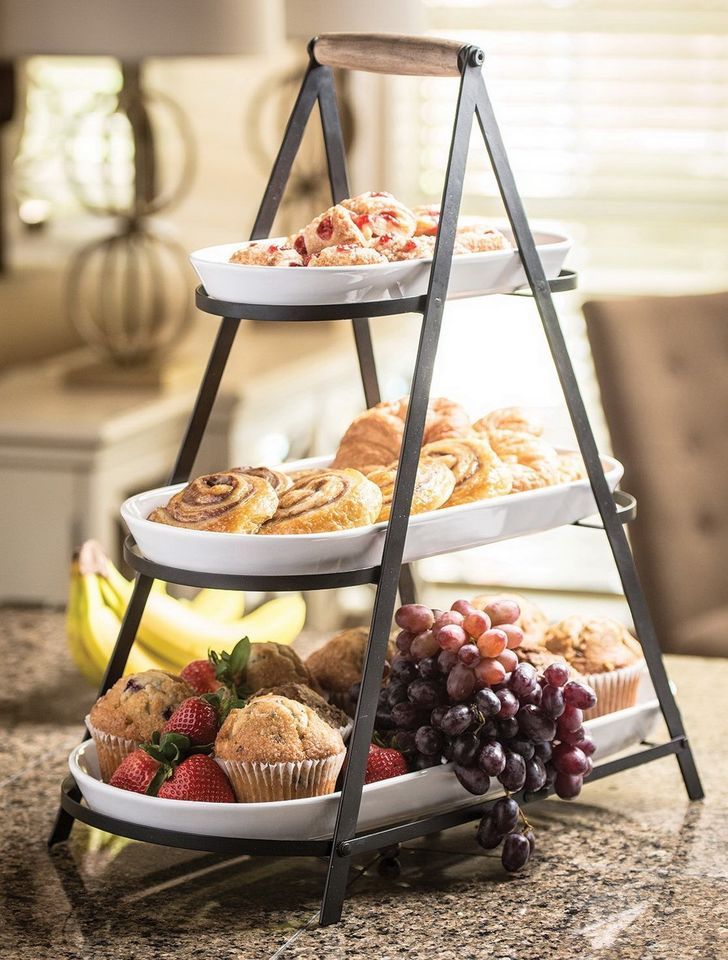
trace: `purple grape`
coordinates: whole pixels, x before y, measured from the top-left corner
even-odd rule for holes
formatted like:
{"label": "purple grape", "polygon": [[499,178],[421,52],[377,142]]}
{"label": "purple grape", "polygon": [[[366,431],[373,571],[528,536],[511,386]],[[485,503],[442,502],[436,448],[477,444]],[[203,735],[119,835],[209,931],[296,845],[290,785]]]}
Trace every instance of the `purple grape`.
{"label": "purple grape", "polygon": [[583,776],[587,770],[589,765],[587,756],[577,747],[562,743],[555,747],[553,753],[553,762],[556,770],[560,773],[576,776]]}
{"label": "purple grape", "polygon": [[498,739],[499,731],[497,722],[492,719],[488,719],[483,724],[478,727],[478,732],[482,740],[483,739]]}
{"label": "purple grape", "polygon": [[427,680],[438,679],[440,678],[440,674],[437,661],[435,657],[425,657],[418,662],[417,669],[421,678]]}
{"label": "purple grape", "polygon": [[473,667],[480,662],[481,657],[478,648],[475,644],[465,643],[458,651],[458,659],[468,667]]}
{"label": "purple grape", "polygon": [[521,705],[528,704],[539,706],[542,700],[542,687],[537,683],[532,685],[531,689],[520,698]]}
{"label": "purple grape", "polygon": [[475,686],[475,677],[472,670],[466,667],[461,663],[456,663],[451,670],[447,679],[447,692],[451,699],[461,701],[467,700],[473,693]]}
{"label": "purple grape", "polygon": [[412,770],[421,770],[440,765],[441,761],[439,756],[435,755],[426,755],[418,753],[411,759],[410,766]]}
{"label": "purple grape", "polygon": [[415,634],[429,629],[433,626],[434,620],[433,613],[431,609],[421,604],[405,604],[398,609],[395,614],[395,621],[398,626]]}
{"label": "purple grape", "polygon": [[507,872],[515,873],[521,870],[527,863],[530,857],[531,849],[528,839],[522,834],[512,833],[505,837],[501,858],[502,865]]}
{"label": "purple grape", "polygon": [[407,692],[408,684],[398,680],[391,682],[384,690],[387,695],[388,705],[391,707],[397,703],[401,703],[408,700]]}
{"label": "purple grape", "polygon": [[545,763],[551,759],[553,750],[553,744],[549,741],[538,741],[534,743],[534,748],[535,756],[538,757]]}
{"label": "purple grape", "polygon": [[552,685],[558,687],[563,687],[569,679],[570,672],[568,666],[564,663],[560,661],[556,661],[548,666],[544,669],[543,675],[547,682]]}
{"label": "purple grape", "polygon": [[524,759],[518,754],[506,750],[506,763],[504,769],[498,778],[504,788],[510,792],[515,792],[521,789],[525,783],[526,771],[526,765]]}
{"label": "purple grape", "polygon": [[400,729],[396,733],[393,740],[393,746],[403,753],[413,753],[416,749],[415,740],[416,732],[413,730]]}
{"label": "purple grape", "polygon": [[563,714],[565,708],[563,690],[559,687],[548,684],[543,688],[542,697],[540,706],[545,715],[551,719],[556,720]]}
{"label": "purple grape", "polygon": [[582,710],[587,710],[595,706],[597,702],[597,697],[593,690],[587,686],[575,681],[569,681],[563,688],[564,699],[567,704],[578,708]]}
{"label": "purple grape", "polygon": [[430,724],[436,729],[441,729],[441,723],[443,718],[450,708],[446,704],[441,704],[433,709],[430,718]]}
{"label": "purple grape", "polygon": [[587,755],[587,767],[582,777],[585,778],[589,776],[593,769],[594,765],[591,757]]}
{"label": "purple grape", "polygon": [[587,757],[591,757],[594,753],[596,749],[596,745],[592,738],[585,733],[583,727],[579,729],[582,731],[582,735],[579,740],[575,741],[573,745],[578,747]]}
{"label": "purple grape", "polygon": [[550,787],[554,784],[557,774],[557,772],[552,762],[550,761],[545,761],[546,773],[546,785]]}
{"label": "purple grape", "polygon": [[418,728],[415,735],[415,744],[418,751],[423,754],[430,756],[440,756],[444,742],[442,734],[431,726],[424,725]]}
{"label": "purple grape", "polygon": [[441,723],[441,728],[446,735],[453,737],[465,732],[472,722],[472,714],[470,708],[463,704],[458,704],[449,708],[443,717]]}
{"label": "purple grape", "polygon": [[414,664],[404,658],[399,656],[395,656],[392,661],[390,667],[390,673],[392,680],[396,679],[408,684],[417,677],[417,669]]}
{"label": "purple grape", "polygon": [[477,762],[479,766],[484,772],[490,776],[498,776],[505,769],[506,759],[505,752],[500,742],[496,740],[487,740],[480,749],[477,755]]}
{"label": "purple grape", "polygon": [[523,835],[527,840],[529,844],[530,851],[531,857],[535,851],[536,846],[534,833],[532,829],[528,829],[524,831]]}
{"label": "purple grape", "polygon": [[[378,694],[377,708],[388,708],[390,705],[390,687],[382,687]],[[406,686],[405,689],[406,692]]]}
{"label": "purple grape", "polygon": [[563,743],[571,745],[578,745],[586,736],[585,728],[583,726],[579,726],[575,731],[558,731],[558,738]]}
{"label": "purple grape", "polygon": [[555,779],[554,784],[555,791],[558,796],[563,799],[572,799],[579,795],[583,782],[581,776],[558,772]]}
{"label": "purple grape", "polygon": [[412,703],[431,711],[436,706],[442,702],[443,698],[442,693],[438,685],[429,680],[415,679],[407,688],[407,695]]}
{"label": "purple grape", "polygon": [[453,667],[459,662],[457,653],[449,650],[443,650],[437,655],[438,667],[439,671],[443,674],[449,674]]}
{"label": "purple grape", "polygon": [[556,733],[556,724],[542,712],[540,708],[531,704],[527,704],[518,711],[517,718],[520,730],[529,738],[537,741],[552,740]]}
{"label": "purple grape", "polygon": [[499,712],[501,708],[501,702],[498,696],[492,689],[485,687],[475,693],[475,705],[485,718],[495,717]]}
{"label": "purple grape", "polygon": [[427,657],[435,656],[438,652],[440,648],[432,630],[427,630],[417,634],[413,640],[410,649],[410,656],[417,660],[421,660]]}
{"label": "purple grape", "polygon": [[508,743],[508,749],[520,755],[527,761],[531,759],[534,755],[535,750],[533,742],[531,740],[520,737],[512,738]]}
{"label": "purple grape", "polygon": [[410,650],[413,639],[414,639],[413,634],[406,630],[402,630],[395,639],[395,645],[400,652],[404,654],[408,654]]}
{"label": "purple grape", "polygon": [[410,702],[406,701],[404,702],[395,704],[391,709],[391,718],[397,727],[401,727],[407,729],[415,729],[421,725],[421,717],[422,713],[421,708]]}
{"label": "purple grape", "polygon": [[501,842],[503,838],[502,834],[498,832],[493,823],[492,815],[487,815],[482,818],[476,833],[476,841],[483,849],[488,850],[495,849]]}
{"label": "purple grape", "polygon": [[500,703],[500,707],[498,717],[500,719],[515,717],[519,709],[520,704],[515,695],[510,690],[504,689],[496,691],[496,695]]}
{"label": "purple grape", "polygon": [[547,777],[545,765],[542,760],[537,757],[534,757],[526,761],[526,776],[524,784],[524,788],[527,792],[534,793],[540,790],[545,786]]}
{"label": "purple grape", "polygon": [[375,718],[375,729],[380,731],[393,729],[395,725],[392,718],[391,711],[389,708],[381,708],[376,711]]}
{"label": "purple grape", "polygon": [[522,662],[512,672],[509,683],[509,688],[518,699],[527,694],[537,682],[537,670],[530,664]]}
{"label": "purple grape", "polygon": [[457,764],[464,766],[469,766],[474,763],[480,747],[480,740],[475,734],[469,733],[465,733],[455,739],[452,743],[451,759]]}
{"label": "purple grape", "polygon": [[582,725],[583,719],[583,713],[581,709],[567,703],[561,716],[558,720],[558,732],[560,736],[564,732],[574,732]]}
{"label": "purple grape", "polygon": [[519,732],[519,724],[515,717],[504,718],[497,721],[498,733],[499,740],[509,740],[516,736]]}
{"label": "purple grape", "polygon": [[510,833],[515,827],[518,822],[519,814],[519,807],[517,802],[509,797],[503,797],[495,802],[491,810],[491,814],[494,828],[502,834]]}
{"label": "purple grape", "polygon": [[454,767],[454,771],[457,778],[463,787],[471,793],[479,796],[487,793],[490,786],[490,777],[479,768],[471,766],[464,766],[456,763]]}

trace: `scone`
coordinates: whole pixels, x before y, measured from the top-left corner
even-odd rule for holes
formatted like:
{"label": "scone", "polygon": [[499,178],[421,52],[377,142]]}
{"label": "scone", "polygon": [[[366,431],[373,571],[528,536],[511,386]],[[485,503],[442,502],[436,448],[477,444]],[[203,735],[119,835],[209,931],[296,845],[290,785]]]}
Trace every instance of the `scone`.
{"label": "scone", "polygon": [[371,241],[371,249],[376,251],[390,262],[431,258],[434,252],[435,238],[426,236],[418,237],[397,238],[389,234],[385,234],[376,238]]}
{"label": "scone", "polygon": [[269,266],[304,266],[303,260],[298,251],[291,246],[272,243],[267,240],[249,242],[231,255],[229,262],[246,265]]}
{"label": "scone", "polygon": [[630,707],[636,703],[640,681],[645,668],[641,645],[622,624],[610,618],[596,617],[571,616],[550,626],[544,635],[544,647],[565,661],[582,675],[586,683],[595,690],[598,700],[597,705],[585,713],[585,717],[590,718]]}
{"label": "scone", "polygon": [[390,193],[384,192],[368,192],[341,202],[352,213],[354,221],[367,240],[378,236],[387,235],[406,238],[414,235],[416,224],[416,219],[412,211]]}
{"label": "scone", "polygon": [[310,670],[293,648],[287,645],[271,642],[255,643],[250,645],[250,653],[242,683],[252,692],[286,683],[303,683],[317,691],[319,687]]}
{"label": "scone", "polygon": [[[351,710],[349,691],[352,685],[361,680],[364,658],[369,635],[369,626],[361,626],[343,630],[337,633],[326,643],[307,657],[306,664],[315,680],[321,688],[330,694],[330,700],[345,709]],[[397,651],[392,637],[387,644],[385,675],[388,670],[388,665]]]}
{"label": "scone", "polygon": [[149,670],[119,679],[93,706],[85,721],[96,745],[100,771],[103,781],[107,783],[122,760],[142,743],[150,740],[154,731],[160,731],[182,701],[194,695],[194,691],[180,676],[160,670]]}
{"label": "scone", "polygon": [[387,262],[385,257],[375,249],[351,243],[329,246],[323,249],[317,254],[311,256],[308,262],[308,267],[364,266],[383,263]]}
{"label": "scone", "polygon": [[352,244],[361,247],[365,247],[367,242],[365,237],[354,221],[350,211],[338,203],[316,218],[304,228],[301,234],[303,239],[301,243],[294,241],[297,252],[303,250],[305,256],[312,257],[327,247]]}
{"label": "scone", "polygon": [[341,735],[308,706],[283,696],[267,695],[251,700],[244,708],[231,711],[219,731],[214,748],[215,758],[230,780],[239,802],[271,802],[323,795],[332,793],[345,756],[345,748]]}

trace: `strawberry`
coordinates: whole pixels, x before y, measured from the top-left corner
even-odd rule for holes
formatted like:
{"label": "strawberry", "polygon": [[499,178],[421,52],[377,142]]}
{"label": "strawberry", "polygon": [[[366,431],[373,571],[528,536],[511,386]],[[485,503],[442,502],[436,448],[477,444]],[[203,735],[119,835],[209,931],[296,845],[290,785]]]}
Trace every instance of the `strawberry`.
{"label": "strawberry", "polygon": [[214,665],[208,660],[196,660],[191,662],[181,671],[180,675],[197,694],[213,693],[220,687],[220,683],[216,677]]}
{"label": "strawberry", "polygon": [[193,746],[199,746],[210,744],[215,740],[219,727],[219,717],[215,704],[202,697],[192,697],[186,699],[178,706],[164,726],[162,733],[176,733],[187,737]]}
{"label": "strawberry", "polygon": [[142,748],[135,750],[125,758],[117,768],[109,782],[111,786],[138,793],[147,793],[150,786],[160,768],[161,764]]}
{"label": "strawberry", "polygon": [[365,777],[365,783],[371,783],[399,776],[408,772],[407,764],[404,755],[394,748],[382,748],[375,744],[370,744]]}
{"label": "strawberry", "polygon": [[236,801],[230,782],[224,772],[213,759],[203,754],[195,754],[184,760],[176,768],[171,777],[164,782],[156,795],[168,799],[185,800],[203,802],[231,803]]}

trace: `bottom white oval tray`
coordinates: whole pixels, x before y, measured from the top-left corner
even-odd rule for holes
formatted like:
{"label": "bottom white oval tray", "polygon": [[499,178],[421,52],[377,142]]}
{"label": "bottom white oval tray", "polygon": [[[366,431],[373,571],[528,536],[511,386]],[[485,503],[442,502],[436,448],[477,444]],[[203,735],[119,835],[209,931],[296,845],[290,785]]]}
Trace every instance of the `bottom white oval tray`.
{"label": "bottom white oval tray", "polygon": [[[124,791],[101,782],[94,741],[85,741],[73,750],[69,758],[69,768],[89,807],[96,812],[121,820],[153,827],[199,834],[256,839],[311,839],[326,838],[332,835],[339,797],[339,792],[323,797],[270,803],[222,804],[169,800]],[[358,825],[359,831],[442,810],[468,806],[479,801],[458,783],[449,763],[364,786]],[[654,727],[660,712],[649,676],[645,673],[637,706],[585,723],[597,746],[594,759],[598,762],[645,739]],[[502,792],[500,785],[493,780],[492,796]]]}

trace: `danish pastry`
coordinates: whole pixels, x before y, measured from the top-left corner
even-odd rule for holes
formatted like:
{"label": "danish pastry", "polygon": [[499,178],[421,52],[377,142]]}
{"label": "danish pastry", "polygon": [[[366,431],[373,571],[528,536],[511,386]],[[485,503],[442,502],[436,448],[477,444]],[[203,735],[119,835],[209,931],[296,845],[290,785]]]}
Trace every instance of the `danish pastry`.
{"label": "danish pastry", "polygon": [[440,215],[440,208],[438,204],[432,205],[420,205],[413,208],[413,212],[416,219],[415,236],[435,236],[438,230]]}
{"label": "danish pastry", "polygon": [[[449,500],[453,492],[455,484],[455,475],[442,460],[426,459],[420,461],[417,472],[410,513],[417,514],[437,509]],[[382,506],[376,521],[389,520],[397,472],[397,463],[384,467],[375,467],[366,472],[366,476],[380,488],[382,495]]]}
{"label": "danish pastry", "polygon": [[353,244],[362,247],[366,246],[366,239],[354,221],[350,211],[340,204],[336,204],[315,219],[302,230],[302,242],[295,241],[295,249],[303,256],[313,257],[326,247]]}
{"label": "danish pastry", "polygon": [[[543,439],[529,434],[508,430],[491,430],[488,435],[488,439],[493,450],[506,463],[519,464],[529,468],[542,476],[544,481],[543,486],[554,484],[558,482],[558,459],[555,449]],[[527,486],[523,489],[531,489]]]}
{"label": "danish pastry", "polygon": [[278,496],[290,487],[294,480],[287,474],[280,471],[262,466],[258,467],[246,467],[232,468],[236,472],[243,473],[252,476],[261,477],[269,483]]}
{"label": "danish pastry", "polygon": [[508,494],[512,487],[512,475],[507,465],[502,462],[484,439],[471,437],[442,439],[428,444],[422,448],[422,457],[441,459],[455,475],[455,486],[452,494],[443,506],[451,506]]}
{"label": "danish pastry", "polygon": [[543,424],[538,418],[519,407],[507,407],[494,410],[474,423],[473,428],[478,432],[488,433],[492,430],[506,430],[529,434],[539,437],[543,434]]}
{"label": "danish pastry", "polygon": [[339,244],[322,249],[318,254],[311,256],[308,262],[308,266],[313,267],[340,266],[360,266],[387,262],[386,258],[375,249],[351,244]]}
{"label": "danish pastry", "polygon": [[412,237],[415,231],[416,220],[412,211],[390,193],[384,192],[368,192],[343,201],[341,205],[351,212],[355,223],[367,241],[376,236],[389,235],[396,237]]}
{"label": "danish pastry", "polygon": [[357,470],[349,469],[340,470],[328,469],[310,477],[302,477],[280,496],[278,506],[273,518],[263,525],[259,532],[263,534],[307,534],[342,530],[375,523],[381,509],[382,497],[380,489]]}
{"label": "danish pastry", "polygon": [[385,234],[371,240],[371,247],[383,256],[389,261],[394,262],[407,260],[431,258],[434,251],[435,239],[428,236],[397,238],[389,234]]}
{"label": "danish pastry", "polygon": [[494,228],[483,226],[479,229],[463,228],[459,227],[456,237],[456,253],[469,253],[484,252],[511,248],[510,244],[503,234]]}
{"label": "danish pastry", "polygon": [[229,471],[202,476],[194,480],[172,497],[166,506],[152,511],[147,519],[152,521],[183,528],[218,532],[255,534],[264,522],[273,516],[278,505],[278,496],[269,482],[262,477],[248,474],[235,469]]}
{"label": "danish pastry", "polygon": [[272,243],[267,240],[249,242],[231,255],[229,262],[247,265],[270,266],[304,266],[303,260],[300,254],[291,246]]}

